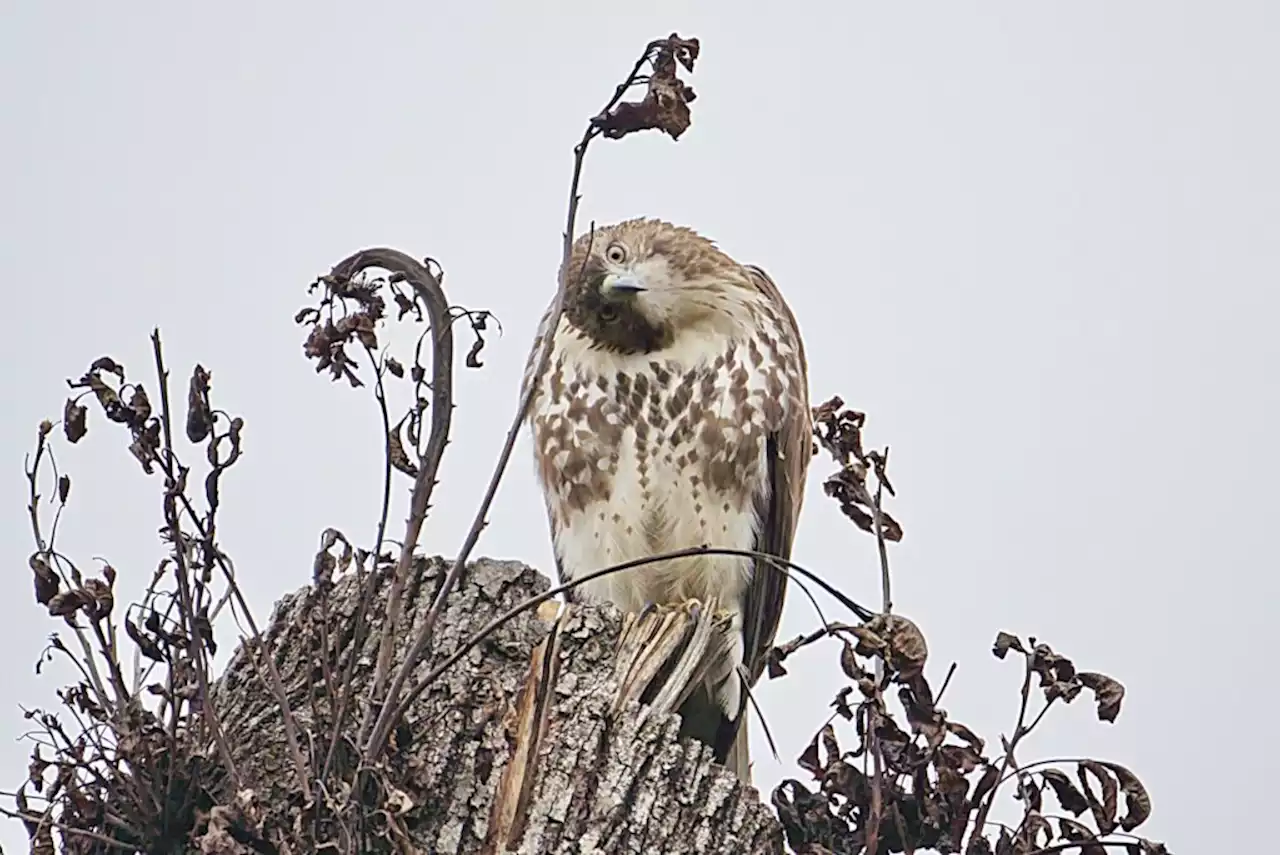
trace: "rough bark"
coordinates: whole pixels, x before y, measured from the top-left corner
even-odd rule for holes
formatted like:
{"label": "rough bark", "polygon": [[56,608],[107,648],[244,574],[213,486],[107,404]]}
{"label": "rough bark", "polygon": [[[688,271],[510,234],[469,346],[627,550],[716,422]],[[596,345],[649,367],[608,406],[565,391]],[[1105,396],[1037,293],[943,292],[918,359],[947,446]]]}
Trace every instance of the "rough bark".
{"label": "rough bark", "polygon": [[[712,761],[708,747],[679,737],[677,709],[701,674],[699,664],[722,637],[711,609],[682,607],[622,619],[614,609],[544,604],[500,627],[416,699],[387,756],[384,794],[393,794],[380,836],[376,827],[369,848],[431,853],[781,853],[783,831],[755,790]],[[265,638],[281,671],[304,748],[317,768],[328,751],[332,716],[328,689],[355,655],[355,685],[360,699],[373,674],[387,585],[380,577],[363,644],[352,644],[361,585],[353,573],[339,580],[325,597],[309,586],[279,602]],[[259,809],[276,815],[269,824],[281,830],[307,824],[311,815],[287,752],[280,711],[247,649],[240,649],[214,691],[214,700],[233,747],[234,759]],[[481,559],[470,565],[461,586],[449,596],[431,653],[414,676],[424,675],[498,614],[549,587],[546,578],[519,562]],[[404,595],[406,608],[395,645],[398,664],[441,582],[447,565],[437,558],[418,561]],[[347,714],[336,780],[349,782],[362,704]]]}

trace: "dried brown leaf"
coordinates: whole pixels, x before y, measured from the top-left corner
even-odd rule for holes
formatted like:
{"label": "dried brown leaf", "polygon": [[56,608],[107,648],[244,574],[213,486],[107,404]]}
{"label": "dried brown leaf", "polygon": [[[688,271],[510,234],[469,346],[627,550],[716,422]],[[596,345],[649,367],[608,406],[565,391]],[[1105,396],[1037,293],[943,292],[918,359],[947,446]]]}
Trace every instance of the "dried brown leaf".
{"label": "dried brown leaf", "polygon": [[1119,820],[1121,829],[1131,831],[1149,818],[1152,810],[1152,803],[1148,792],[1143,784],[1127,767],[1111,762],[1101,762],[1100,764],[1110,770],[1116,775],[1125,798],[1126,814]]}
{"label": "dried brown leaf", "polygon": [[193,618],[192,622],[197,638],[202,641],[203,645],[211,656],[217,655],[217,645],[215,640],[212,626],[207,614],[201,614]]}
{"label": "dried brown leaf", "polygon": [[[1118,785],[1116,780],[1102,763],[1091,760],[1083,760],[1078,763],[1077,770],[1082,792],[1089,804],[1095,823],[1102,834],[1106,835],[1112,833],[1118,825],[1116,819],[1118,795]],[[1098,781],[1102,790],[1102,799],[1098,798],[1093,791],[1088,778],[1091,773]]]}
{"label": "dried brown leaf", "polygon": [[975,831],[972,836],[965,850],[965,855],[993,855],[993,851],[990,843],[986,838]]}
{"label": "dried brown leaf", "polygon": [[108,616],[112,611],[114,604],[114,596],[111,588],[105,581],[91,578],[84,581],[83,589],[86,601],[86,612],[92,617],[98,618]]}
{"label": "dried brown leaf", "polygon": [[422,311],[420,307],[399,290],[393,290],[393,297],[398,309],[397,321],[402,320],[407,313],[411,312],[416,312],[418,321],[422,320]]}
{"label": "dried brown leaf", "polygon": [[388,434],[388,449],[391,465],[399,471],[416,478],[418,470],[416,465],[409,459],[400,436],[405,419],[403,417],[400,422],[395,425]]}
{"label": "dried brown leaf", "polygon": [[925,735],[927,743],[927,750],[930,754],[939,748],[948,733],[944,714],[926,701],[922,702],[905,686],[899,692],[899,699],[903,706],[907,721],[913,733]]}
{"label": "dried brown leaf", "polygon": [[135,386],[130,399],[129,408],[133,415],[131,425],[137,427],[142,425],[152,415],[152,406],[144,389],[140,386]]}
{"label": "dried brown leaf", "polygon": [[158,663],[164,663],[166,659],[165,655],[154,641],[143,633],[133,621],[126,617],[125,622],[126,634],[138,647],[142,655]]}
{"label": "dried brown leaf", "polygon": [[819,734],[816,734],[797,761],[800,768],[811,773],[815,779],[821,778],[823,771],[819,753]]}
{"label": "dried brown leaf", "polygon": [[883,654],[887,646],[887,642],[868,624],[851,627],[849,631],[858,641],[854,651],[859,655],[868,657]]}
{"label": "dried brown leaf", "polygon": [[33,748],[28,771],[28,781],[37,793],[43,792],[44,784],[44,773],[52,763],[43,758],[40,750],[41,746],[37,743]]}
{"label": "dried brown leaf", "polygon": [[59,592],[61,581],[59,576],[50,566],[44,557],[38,553],[33,553],[29,558],[29,566],[33,572],[35,593],[37,603],[41,605],[48,605]]}
{"label": "dried brown leaf", "polygon": [[1043,810],[1042,794],[1040,787],[1030,775],[1020,774],[1017,780],[1017,791],[1015,798],[1027,804],[1029,810],[1038,814]]}
{"label": "dried brown leaf", "polygon": [[189,382],[188,399],[188,407],[186,423],[186,434],[191,443],[200,443],[207,438],[212,429],[213,417],[209,400],[209,391],[211,375],[198,364],[194,368]]}
{"label": "dried brown leaf", "polygon": [[885,648],[886,664],[906,680],[922,672],[927,660],[928,648],[923,634],[917,625],[909,619],[897,614],[881,614],[874,617],[863,626],[882,640]]}
{"label": "dried brown leaf", "polygon": [[68,398],[64,407],[63,422],[65,434],[68,440],[74,444],[87,434],[87,407],[77,404],[75,400]]}
{"label": "dried brown leaf", "polygon": [[1079,694],[1083,687],[1082,683],[1077,679],[1075,666],[1069,658],[1052,650],[1048,644],[1040,643],[1033,648],[1030,663],[1031,669],[1037,676],[1046,700],[1051,702],[1060,698],[1069,703]]}
{"label": "dried brown leaf", "polygon": [[1063,841],[1074,841],[1083,843],[1078,850],[1081,855],[1105,855],[1106,848],[1096,842],[1097,838],[1093,831],[1083,824],[1071,819],[1062,817],[1058,819],[1059,825],[1059,834]]}
{"label": "dried brown leaf", "polygon": [[831,758],[823,775],[821,789],[827,795],[840,794],[852,804],[864,804],[870,795],[870,786],[867,776],[858,768],[837,758]]}
{"label": "dried brown leaf", "polygon": [[153,472],[153,465],[159,461],[158,453],[161,445],[160,435],[161,427],[159,420],[152,420],[145,429],[138,432],[129,447],[130,451],[139,462],[145,473],[149,474]]}
{"label": "dried brown leaf", "polygon": [[489,313],[483,310],[475,312],[468,312],[467,316],[474,335],[474,340],[465,360],[466,368],[480,368],[484,366],[479,358],[485,346],[486,342],[483,334],[487,328]]}
{"label": "dried brown leaf", "polygon": [[59,617],[64,617],[72,615],[89,604],[89,600],[82,589],[73,589],[60,592],[52,597],[47,605],[47,609],[50,616]]}
{"label": "dried brown leaf", "polygon": [[1053,790],[1058,801],[1062,808],[1074,816],[1078,816],[1085,811],[1090,809],[1089,802],[1065,773],[1056,769],[1046,769],[1041,774],[1043,779]]}
{"label": "dried brown leaf", "polygon": [[125,371],[123,367],[112,358],[108,356],[104,356],[94,360],[90,367],[90,373],[96,373],[107,372],[116,375],[122,384],[125,379]]}
{"label": "dried brown leaf", "polygon": [[993,648],[993,654],[1000,659],[1004,659],[1010,649],[1026,654],[1026,650],[1021,641],[1018,637],[1004,631],[1000,631],[997,635]]}
{"label": "dried brown leaf", "polygon": [[828,723],[822,729],[819,734],[824,751],[826,752],[828,764],[840,757],[841,751],[832,725]]}
{"label": "dried brown leaf", "polygon": [[681,39],[675,32],[667,39],[655,44],[656,54],[653,59],[653,71],[648,80],[648,89],[642,101],[618,103],[609,113],[592,120],[607,138],[615,139],[643,130],[656,129],[664,132],[676,140],[690,127],[691,117],[688,105],[697,97],[692,89],[677,77],[677,63],[691,71],[699,52],[698,39]]}
{"label": "dried brown leaf", "polygon": [[961,775],[966,775],[978,768],[982,763],[982,758],[971,746],[951,745],[941,745],[937,750],[937,761],[939,765],[958,771]]}
{"label": "dried brown leaf", "polygon": [[375,326],[375,322],[365,311],[352,316],[355,321],[354,333],[359,342],[371,351],[378,349],[378,341]]}
{"label": "dried brown leaf", "polygon": [[1046,701],[1061,699],[1069,703],[1077,697],[1083,688],[1082,684],[1077,680],[1069,681],[1054,681],[1044,686],[1044,693]]}
{"label": "dried brown leaf", "polygon": [[[866,465],[855,462],[847,464],[824,481],[824,492],[840,504],[842,513],[864,532],[875,534],[874,508],[867,500]],[[904,533],[901,524],[888,512],[881,507],[880,512],[881,531],[886,541],[901,542]]]}
{"label": "dried brown leaf", "polygon": [[961,723],[952,721],[947,721],[947,728],[950,732],[965,742],[980,754],[985,749],[985,741],[969,728]]}
{"label": "dried brown leaf", "polygon": [[845,686],[839,691],[832,704],[838,714],[846,720],[852,720],[854,716],[854,712],[849,703],[849,697],[853,691],[852,687]]}
{"label": "dried brown leaf", "polygon": [[1106,675],[1095,672],[1080,672],[1077,677],[1081,684],[1093,692],[1097,703],[1097,714],[1100,721],[1114,722],[1119,713],[1125,690],[1124,686],[1118,681]]}
{"label": "dried brown leaf", "polygon": [[1041,848],[1041,837],[1043,837],[1045,846],[1052,842],[1054,835],[1052,827],[1048,821],[1037,810],[1025,814],[1017,836],[1020,842],[1026,846],[1028,852]]}
{"label": "dried brown leaf", "polygon": [[846,676],[855,681],[862,679],[867,676],[867,671],[858,663],[854,647],[846,640],[844,640],[840,660],[841,667]]}
{"label": "dried brown leaf", "polygon": [[971,806],[977,807],[983,798],[994,790],[1000,778],[1000,768],[994,765],[989,765],[974,788],[969,799]]}

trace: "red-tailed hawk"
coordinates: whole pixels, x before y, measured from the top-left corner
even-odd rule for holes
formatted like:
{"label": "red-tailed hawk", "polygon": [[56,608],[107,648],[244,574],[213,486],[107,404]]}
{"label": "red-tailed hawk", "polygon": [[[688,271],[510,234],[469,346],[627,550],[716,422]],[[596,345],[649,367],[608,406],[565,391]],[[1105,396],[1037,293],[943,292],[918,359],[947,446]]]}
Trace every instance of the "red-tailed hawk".
{"label": "red-tailed hawk", "polygon": [[[692,230],[651,219],[635,219],[597,230],[576,240],[569,260],[564,304],[547,370],[537,381],[528,417],[560,575],[566,580],[621,562],[697,546],[749,549],[789,559],[811,450],[806,360],[794,317],[772,280],[758,267],[741,265]],[[706,692],[701,712],[686,704],[685,730],[711,744],[718,760],[750,781],[743,676],[754,686],[778,628],[787,577],[766,562],[731,556],[702,555],[646,565],[590,581],[574,589],[571,598],[611,602],[624,611],[714,597],[735,616],[736,648]],[[549,310],[536,337],[523,382],[528,389],[549,319]]]}

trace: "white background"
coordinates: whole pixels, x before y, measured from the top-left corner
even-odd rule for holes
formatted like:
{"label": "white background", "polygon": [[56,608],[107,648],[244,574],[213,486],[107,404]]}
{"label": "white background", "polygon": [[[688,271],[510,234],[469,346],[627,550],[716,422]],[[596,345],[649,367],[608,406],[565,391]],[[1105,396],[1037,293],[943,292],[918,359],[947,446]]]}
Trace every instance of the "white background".
{"label": "white background", "polygon": [[[586,172],[581,225],[649,214],[692,226],[774,275],[794,307],[807,342],[815,402],[836,393],[870,414],[869,441],[890,444],[906,540],[893,549],[897,605],[927,631],[935,686],[953,659],[960,664],[943,706],[989,738],[1012,727],[1020,666],[989,655],[996,630],[1035,635],[1129,688],[1118,723],[1098,724],[1087,698],[1049,718],[1019,758],[1090,754],[1130,765],[1150,787],[1156,811],[1146,830],[1180,852],[1242,852],[1264,822],[1276,752],[1265,722],[1274,705],[1276,451],[1280,181],[1276,93],[1280,12],[1267,3],[726,3],[436,3],[113,4],[8,2],[0,12],[0,263],[9,313],[1,345],[0,536],[4,557],[0,787],[16,788],[27,768],[20,706],[48,705],[67,668],[36,678],[32,667],[55,623],[33,603],[22,460],[40,419],[60,417],[67,379],[107,352],[139,379],[149,378],[149,330],[159,324],[179,378],[197,361],[213,370],[215,401],[246,419],[246,456],[225,482],[222,536],[261,620],[278,597],[306,583],[320,530],[331,525],[368,544],[378,513],[381,442],[368,398],[313,375],[292,320],[310,279],[356,248],[383,244],[441,260],[452,301],[496,312],[506,330],[487,347],[485,370],[459,376],[454,434],[425,545],[449,555],[459,546],[507,426],[529,337],[554,285],[573,142],[646,41],[675,31],[702,39],[693,127],[678,144],[655,133],[594,147]],[[103,555],[121,571],[120,598],[135,596],[160,557],[158,481],[143,479],[120,433],[92,411],[88,440],[60,455],[75,484],[59,542],[88,569]],[[783,755],[774,763],[754,730],[757,781],[766,792],[788,775],[838,685],[834,645],[796,659],[790,677],[757,690]],[[821,495],[822,460],[812,477],[795,557],[870,604],[879,602],[874,546]],[[549,566],[550,547],[524,439],[477,552]],[[802,597],[790,598],[780,638],[810,629],[816,620]],[[17,852],[26,844],[20,825],[3,823],[0,838]]]}

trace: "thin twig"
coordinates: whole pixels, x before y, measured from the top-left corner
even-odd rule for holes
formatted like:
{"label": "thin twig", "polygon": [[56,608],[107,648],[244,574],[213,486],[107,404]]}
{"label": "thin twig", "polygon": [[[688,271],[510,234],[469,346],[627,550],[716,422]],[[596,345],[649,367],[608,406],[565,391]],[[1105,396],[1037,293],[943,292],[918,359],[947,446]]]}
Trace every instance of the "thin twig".
{"label": "thin twig", "polygon": [[883,814],[883,765],[882,749],[879,738],[879,719],[883,698],[881,687],[880,672],[884,665],[878,658],[877,663],[877,678],[875,696],[867,708],[870,720],[867,724],[873,768],[873,782],[869,814],[866,826],[866,850],[871,853],[878,852],[879,832]]}
{"label": "thin twig", "polygon": [[543,339],[533,375],[517,406],[483,498],[467,534],[383,700],[382,708],[363,754],[366,762],[371,762],[381,754],[390,735],[394,718],[406,706],[399,698],[410,675],[431,642],[435,627],[448,596],[457,585],[472,551],[487,523],[487,515],[507,466],[541,377],[549,364],[555,336],[563,310],[564,295],[569,279],[569,267],[580,195],[579,190],[583,165],[589,144],[603,131],[597,119],[608,114],[630,88],[660,41],[648,45],[628,76],[617,88],[613,96],[587,128],[574,150],[574,160],[562,249],[562,259],[557,289],[548,315]]}
{"label": "thin twig", "polygon": [[876,538],[880,561],[882,600],[882,611],[886,614],[891,613],[892,609],[891,579],[887,549],[887,543],[883,526],[882,498],[883,492],[883,484],[879,482],[873,498],[862,484],[856,485],[861,498],[872,510],[873,531]]}
{"label": "thin twig", "polygon": [[1079,757],[1060,757],[1056,758],[1049,758],[1031,762],[1024,765],[1017,771],[1009,773],[998,779],[997,786],[1003,783],[1018,774],[1029,774],[1034,770],[1045,766],[1087,762],[1089,758]]}
{"label": "thin twig", "polygon": [[[188,654],[193,661],[203,704],[204,715],[225,762],[228,773],[238,790],[243,785],[216,711],[213,706],[201,632],[196,624],[196,614],[189,584],[186,549],[178,512],[170,502],[166,501],[166,520],[174,546],[173,553],[176,564],[175,576],[177,581],[181,606],[180,613],[187,621]],[[179,493],[176,455],[173,442],[170,398],[168,390],[168,372],[164,363],[159,329],[155,327],[151,336],[161,402],[160,418],[164,437],[164,452],[161,460],[166,475],[166,492]]]}
{"label": "thin twig", "polygon": [[[883,810],[883,798],[884,758],[875,721],[869,726],[873,772],[871,806],[867,834],[867,851],[876,851]],[[882,613],[889,614],[892,610],[891,579],[882,513],[883,482],[879,476],[881,471],[877,468],[877,486],[874,499],[868,502],[872,510],[872,522],[880,559],[882,598]],[[876,689],[871,714],[879,717],[883,701],[882,687],[884,682],[885,663],[882,655],[875,660]],[[866,500],[871,500],[864,485],[859,482],[858,487]]]}
{"label": "thin twig", "polygon": [[15,819],[43,824],[47,824],[65,834],[70,834],[88,839],[105,845],[124,850],[137,850],[135,845],[115,840],[95,832],[73,827],[43,815],[39,815],[28,812],[14,811],[4,808],[0,808],[0,813]]}
{"label": "thin twig", "polygon": [[[265,682],[280,707],[286,741],[302,791],[309,790],[309,766],[301,750],[296,719],[289,703],[283,681],[274,657],[261,632],[244,597],[228,559],[221,550],[213,549],[212,553],[215,562],[222,572],[235,605],[243,616],[251,634],[245,646],[253,651],[267,675]],[[212,537],[205,529],[186,492],[179,492],[175,498],[181,502],[201,540]],[[167,388],[162,384],[162,395],[167,402]],[[159,341],[157,329],[155,341],[158,348]],[[170,669],[169,678],[173,679],[173,673]],[[175,687],[170,683],[171,694]]]}
{"label": "thin twig", "polygon": [[1023,736],[1032,732],[1055,702],[1059,698],[1055,697],[1048,700],[1036,716],[1018,737],[1019,739]]}
{"label": "thin twig", "polygon": [[[393,472],[390,416],[387,403],[384,374],[379,368],[370,349],[366,347],[375,375],[375,398],[378,403],[384,437],[383,488],[382,502],[372,554],[373,568],[364,580],[354,619],[350,650],[359,651],[364,643],[368,626],[367,617],[376,591],[377,565],[384,541],[389,517]],[[360,656],[352,655],[348,659],[341,677],[339,695],[330,699],[330,703],[338,706],[334,713],[330,743],[317,778],[322,781],[326,778],[334,760],[354,691],[354,671]],[[328,621],[326,606],[325,626]],[[326,643],[326,657],[329,650]]]}
{"label": "thin twig", "polygon": [[957,669],[957,663],[953,661],[949,667],[941,686],[935,696],[934,703],[935,708],[942,699]]}
{"label": "thin twig", "polygon": [[[52,451],[47,442],[48,432],[42,428],[38,433],[35,456],[26,472],[29,487],[28,492],[29,503],[28,508],[33,536],[37,546],[37,555],[42,559],[52,559],[52,566],[60,575],[64,584],[70,587],[70,581],[62,570],[60,561],[65,560],[70,567],[75,565],[53,550],[53,538],[45,539],[40,521],[38,479],[41,459],[47,454],[52,458]],[[84,663],[91,675],[90,681],[98,697],[99,704],[105,709],[111,709],[112,705],[104,683],[96,666],[91,644],[84,628],[77,623],[68,623],[79,642],[85,657]]]}
{"label": "thin twig", "polygon": [[[1005,751],[997,777],[997,781],[1003,781],[1012,760],[1012,753],[1024,731],[1024,724],[1028,707],[1033,670],[1031,666],[1031,653],[1024,653],[1025,665],[1024,678],[1021,689],[1021,698],[1017,722]],[[981,805],[975,818],[973,835],[980,835],[1000,788],[999,784],[993,786]]]}

